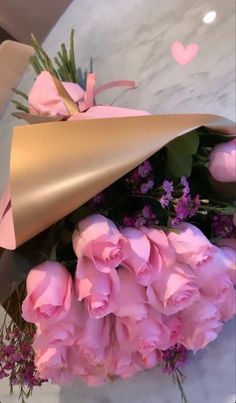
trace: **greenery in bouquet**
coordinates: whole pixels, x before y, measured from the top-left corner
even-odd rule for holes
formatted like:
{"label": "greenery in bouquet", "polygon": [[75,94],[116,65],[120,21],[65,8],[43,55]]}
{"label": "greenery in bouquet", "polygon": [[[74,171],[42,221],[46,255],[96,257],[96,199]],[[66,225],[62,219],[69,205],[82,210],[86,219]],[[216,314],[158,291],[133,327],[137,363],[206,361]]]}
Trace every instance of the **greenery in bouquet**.
{"label": "greenery in bouquet", "polygon": [[[23,321],[19,330],[14,323],[2,326],[0,340],[0,377],[10,377],[10,384],[27,384],[30,390],[48,379],[62,385],[78,376],[91,386],[98,385],[119,376],[124,380],[145,369],[160,365],[164,372],[172,375],[180,390],[183,401],[188,401],[182,387],[184,377],[180,369],[188,362],[188,352],[200,350],[215,339],[226,321],[234,315],[234,288],[235,276],[234,267],[236,235],[235,196],[232,185],[235,181],[235,139],[202,127],[175,139],[137,167],[50,228],[53,240],[50,252],[42,257],[42,263],[31,270],[26,283],[26,293],[22,309]],[[33,37],[33,43],[36,52],[31,61],[37,75],[46,70],[60,81],[76,83],[85,89],[87,73],[83,75],[76,70],[72,30],[69,53],[63,43],[54,63]],[[16,101],[17,108],[28,113],[29,106]],[[17,90],[16,94],[28,100],[26,95]],[[21,398],[28,394],[23,394],[21,385]]]}

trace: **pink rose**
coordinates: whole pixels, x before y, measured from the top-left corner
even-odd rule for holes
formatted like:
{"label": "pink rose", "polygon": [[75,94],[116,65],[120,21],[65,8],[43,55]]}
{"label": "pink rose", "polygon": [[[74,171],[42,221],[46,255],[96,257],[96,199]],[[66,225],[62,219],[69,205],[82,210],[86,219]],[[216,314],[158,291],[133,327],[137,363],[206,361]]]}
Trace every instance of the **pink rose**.
{"label": "pink rose", "polygon": [[142,116],[149,115],[149,113],[145,111],[141,110],[130,109],[110,106],[97,105],[99,106],[93,106],[89,108],[89,109],[82,113],[76,113],[72,115],[69,119],[69,121],[74,121],[92,119],[112,118],[125,117],[138,116]]}
{"label": "pink rose", "polygon": [[143,287],[136,282],[136,279],[126,268],[120,267],[118,271],[119,278],[120,282],[120,291],[118,299],[118,308],[115,312],[116,316],[123,317],[127,317],[131,318],[135,320],[141,320],[147,317],[148,311],[146,292],[145,287]]}
{"label": "pink rose", "polygon": [[143,370],[141,363],[137,362],[135,355],[135,354],[122,350],[118,350],[113,352],[112,373],[117,376],[119,376],[123,379],[128,379],[135,375]]}
{"label": "pink rose", "polygon": [[34,350],[38,352],[39,351],[45,350],[50,347],[71,346],[76,343],[78,336],[82,329],[83,324],[82,321],[83,304],[79,302],[73,297],[70,309],[65,317],[60,321],[49,323],[43,326],[38,325],[36,334],[34,339],[33,346]]}
{"label": "pink rose", "polygon": [[[212,260],[205,263],[204,267],[197,271],[196,284],[199,288],[202,295],[214,301],[211,302],[219,302],[223,299],[225,294],[232,285],[230,277],[231,275],[231,271],[235,270],[235,253],[227,248],[223,248],[215,247],[215,253]],[[230,250],[227,254],[226,250]]]}
{"label": "pink rose", "polygon": [[221,315],[221,319],[224,321],[226,321],[232,318],[236,315],[236,291],[234,287],[232,286],[228,291],[228,292],[225,296],[224,300],[219,304],[219,308]]}
{"label": "pink rose", "polygon": [[168,328],[164,323],[161,315],[151,310],[150,310],[148,318],[141,321],[135,322],[130,320],[124,319],[123,321],[126,327],[126,340],[127,346],[130,346],[131,351],[138,351],[143,354],[151,352],[157,349],[164,350],[170,347],[170,332]]}
{"label": "pink rose", "polygon": [[60,385],[68,383],[73,380],[74,376],[68,367],[67,354],[67,347],[62,346],[57,348],[55,347],[50,347],[45,351],[41,353],[36,354],[35,361],[35,365],[39,374],[41,378],[48,379],[52,380],[53,383]]}
{"label": "pink rose", "polygon": [[211,303],[207,301],[202,298],[202,300],[191,305],[191,306],[180,312],[180,318],[182,322],[183,327],[182,328],[181,340],[180,341],[186,348],[194,351],[205,348],[208,344],[210,342],[216,339],[219,333],[222,329],[223,323],[220,321],[221,317],[220,313],[217,307]]}
{"label": "pink rose", "polygon": [[221,315],[221,320],[226,321],[232,318],[236,315],[236,291],[233,286],[231,286],[224,295],[224,297],[217,305],[219,309],[219,311]]}
{"label": "pink rose", "polygon": [[122,234],[125,236],[129,243],[129,254],[128,258],[124,260],[122,264],[134,273],[139,284],[144,285],[149,285],[157,278],[158,274],[164,266],[173,264],[175,257],[175,253],[169,242],[167,237],[163,231],[141,227],[141,229],[129,228],[122,229]]}
{"label": "pink rose", "polygon": [[64,266],[57,262],[51,261],[47,261],[32,269],[29,274],[26,281],[27,295],[22,306],[23,318],[28,322],[44,324],[47,323],[60,320],[64,318],[70,310],[72,297],[72,280],[71,276]]}
{"label": "pink rose", "polygon": [[211,174],[215,180],[222,182],[236,182],[236,138],[234,140],[219,144],[215,146],[211,152],[209,159],[209,164],[208,168]]}
{"label": "pink rose", "polygon": [[[52,75],[46,71],[42,71],[36,79],[28,97],[30,112],[31,114],[43,116],[49,116],[61,119],[64,118],[68,118],[70,115],[62,97],[59,93],[54,81]],[[77,84],[68,82],[62,82],[62,84],[66,90],[73,100],[73,101],[77,103],[84,98],[85,93],[83,89]]]}
{"label": "pink rose", "polygon": [[194,277],[195,277],[187,265],[181,264],[177,264],[171,268],[161,271],[156,281],[147,287],[147,295],[149,303],[158,311],[163,313],[166,315],[170,315],[182,310],[196,301],[200,299],[200,294],[194,282]]}
{"label": "pink rose", "polygon": [[171,346],[173,346],[178,343],[180,342],[180,340],[182,329],[182,322],[178,316],[177,315],[173,315],[166,318],[166,323],[165,323],[168,327],[170,331],[170,338]]}
{"label": "pink rose", "polygon": [[87,359],[89,358],[82,354],[81,353],[78,346],[73,346],[68,349],[68,366],[75,377],[80,377],[88,386],[93,387],[97,386],[102,385],[109,380],[108,376],[109,374],[107,365],[105,359],[100,365],[95,362]]}
{"label": "pink rose", "polygon": [[77,336],[77,331],[75,324],[66,322],[57,322],[53,325],[48,327],[48,329],[42,332],[38,331],[36,334],[33,344],[33,349],[36,351],[40,351],[44,350],[49,347],[68,346],[72,345],[75,343]]}
{"label": "pink rose", "polygon": [[111,324],[111,320],[110,316],[100,319],[94,319],[88,316],[85,310],[83,320],[83,330],[78,336],[78,344],[80,353],[86,360],[88,365],[104,365],[106,358],[106,350],[108,347],[110,340]]}
{"label": "pink rose", "polygon": [[136,353],[135,358],[136,362],[140,364],[143,368],[144,369],[149,369],[153,368],[157,365],[161,363],[163,361],[162,356],[162,354],[160,350],[154,350],[154,351],[146,353]]}
{"label": "pink rose", "polygon": [[78,223],[78,227],[73,234],[73,243],[74,249],[79,261],[84,257],[90,258],[97,269],[102,272],[108,272],[119,266],[119,265],[126,256],[127,250],[127,241],[121,234],[113,222],[100,214],[95,214],[90,216],[89,216]]}
{"label": "pink rose", "polygon": [[226,246],[221,248],[222,254],[223,259],[226,267],[228,271],[229,276],[232,283],[236,285],[236,241],[235,243],[235,248]]}
{"label": "pink rose", "polygon": [[103,317],[116,310],[118,302],[118,298],[120,287],[117,271],[113,269],[107,273],[104,273],[97,270],[92,260],[85,258],[80,261],[78,261],[75,279],[75,288],[79,301],[85,299],[85,303],[90,316],[97,319]]}
{"label": "pink rose", "polygon": [[176,231],[169,232],[168,237],[176,252],[177,260],[182,263],[188,264],[192,269],[198,269],[207,262],[213,258],[215,252],[215,248],[211,243],[199,229],[193,225],[188,223],[181,223],[176,227]]}

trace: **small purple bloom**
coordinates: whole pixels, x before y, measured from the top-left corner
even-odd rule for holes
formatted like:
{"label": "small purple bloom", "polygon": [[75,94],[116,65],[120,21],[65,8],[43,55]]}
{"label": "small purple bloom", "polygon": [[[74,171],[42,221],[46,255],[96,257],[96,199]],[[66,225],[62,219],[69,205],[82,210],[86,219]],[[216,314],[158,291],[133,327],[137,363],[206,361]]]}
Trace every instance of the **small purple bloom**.
{"label": "small purple bloom", "polygon": [[143,208],[142,212],[142,216],[147,219],[150,218],[155,218],[156,216],[153,212],[150,205],[145,205]]}
{"label": "small purple bloom", "polygon": [[191,204],[189,211],[189,217],[193,217],[198,211],[201,205],[200,195],[199,197],[198,193],[193,200],[192,200],[190,204]]}
{"label": "small purple bloom", "polygon": [[186,195],[188,195],[190,191],[189,184],[187,178],[184,176],[182,176],[181,179],[181,183],[183,187],[183,193]]}
{"label": "small purple bloom", "polygon": [[134,217],[126,216],[123,219],[123,225],[127,227],[134,227],[135,225],[136,219]]}
{"label": "small purple bloom", "polygon": [[212,230],[214,235],[218,237],[230,237],[232,236],[234,232],[233,217],[231,216],[220,214],[218,214],[214,216],[212,222]]}
{"label": "small purple bloom", "polygon": [[140,190],[142,194],[145,194],[154,187],[154,181],[150,179],[151,180],[149,180],[141,185],[141,186]]}
{"label": "small purple bloom", "polygon": [[137,170],[135,170],[131,175],[131,177],[129,178],[133,179],[131,180],[135,182],[139,181],[139,175]]}
{"label": "small purple bloom", "polygon": [[146,223],[146,219],[144,217],[141,217],[137,218],[137,219],[135,223],[135,227],[138,228],[145,225]]}
{"label": "small purple bloom", "polygon": [[166,209],[165,208],[169,206],[170,201],[167,195],[163,195],[160,200],[159,200],[162,207],[162,208]]}
{"label": "small purple bloom", "polygon": [[96,195],[92,200],[93,204],[95,205],[99,204],[103,202],[105,198],[104,193],[100,193]]}
{"label": "small purple bloom", "polygon": [[167,194],[171,194],[173,191],[173,181],[164,180],[163,185],[162,184],[163,189]]}
{"label": "small purple bloom", "polygon": [[146,161],[138,167],[138,172],[139,176],[143,178],[149,175],[149,174],[152,170],[152,167],[149,161]]}
{"label": "small purple bloom", "polygon": [[183,345],[179,344],[175,344],[175,345],[164,351],[163,352],[163,359],[165,362],[165,366],[163,370],[163,371],[168,373],[169,374],[170,374],[178,368],[182,367],[187,361],[188,357],[188,351]]}

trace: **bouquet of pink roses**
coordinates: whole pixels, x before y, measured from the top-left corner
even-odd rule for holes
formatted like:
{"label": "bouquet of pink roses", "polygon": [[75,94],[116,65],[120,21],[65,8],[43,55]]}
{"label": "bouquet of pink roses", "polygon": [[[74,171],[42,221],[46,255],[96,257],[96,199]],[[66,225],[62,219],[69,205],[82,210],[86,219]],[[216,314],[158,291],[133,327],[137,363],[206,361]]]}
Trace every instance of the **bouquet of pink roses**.
{"label": "bouquet of pink roses", "polygon": [[[17,295],[18,305],[23,301],[22,307],[9,325],[4,323],[0,337],[0,378],[9,376],[11,385],[20,384],[22,398],[28,395],[34,386],[48,380],[60,385],[79,377],[90,386],[100,385],[117,377],[128,378],[143,370],[159,365],[178,382],[183,402],[187,399],[182,388],[183,376],[180,369],[188,361],[188,352],[205,348],[222,330],[225,322],[235,315],[235,277],[236,221],[235,217],[236,141],[232,136],[233,123],[212,115],[180,115],[150,116],[147,112],[93,104],[96,94],[115,85],[135,86],[131,81],[114,82],[95,88],[95,74],[90,73],[84,77],[75,69],[72,32],[69,54],[63,45],[56,60],[56,68],[34,39],[35,53],[32,62],[38,76],[29,95],[18,93],[27,99],[28,106],[16,103],[21,112],[15,114],[33,124],[17,128],[13,136],[10,179],[0,203],[0,244],[4,249],[0,253],[0,276],[5,282],[0,299],[10,314],[17,305],[9,295]],[[20,293],[21,285],[26,277],[26,288]],[[13,283],[18,291],[13,292]]]}

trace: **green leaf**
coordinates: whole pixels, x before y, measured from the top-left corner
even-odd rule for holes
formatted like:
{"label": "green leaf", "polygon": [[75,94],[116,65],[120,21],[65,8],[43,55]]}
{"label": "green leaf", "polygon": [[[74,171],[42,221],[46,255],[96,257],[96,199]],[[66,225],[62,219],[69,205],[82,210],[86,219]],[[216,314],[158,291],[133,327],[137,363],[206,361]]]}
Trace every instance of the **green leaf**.
{"label": "green leaf", "polygon": [[197,152],[199,144],[199,135],[197,131],[194,131],[190,134],[184,135],[175,139],[167,145],[167,155],[166,172],[168,176],[175,177],[179,177],[184,176],[189,177],[191,174],[193,159],[192,161],[192,156]]}

